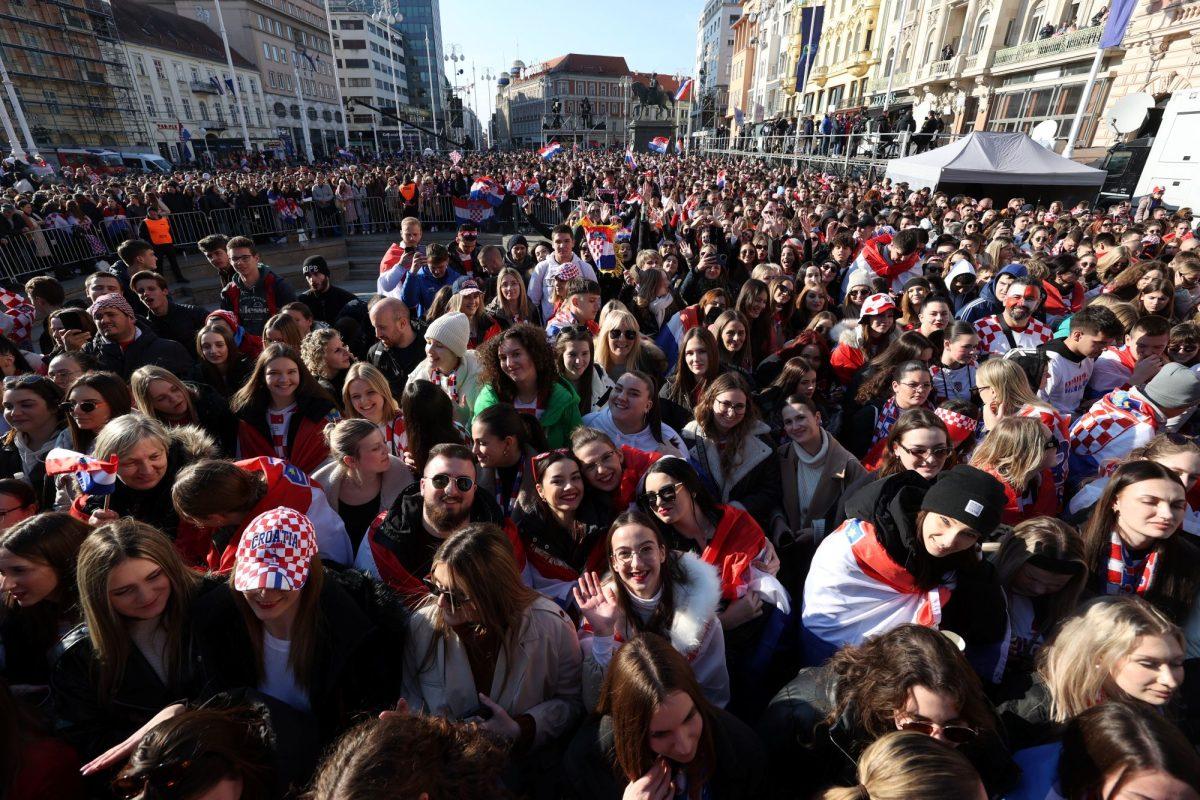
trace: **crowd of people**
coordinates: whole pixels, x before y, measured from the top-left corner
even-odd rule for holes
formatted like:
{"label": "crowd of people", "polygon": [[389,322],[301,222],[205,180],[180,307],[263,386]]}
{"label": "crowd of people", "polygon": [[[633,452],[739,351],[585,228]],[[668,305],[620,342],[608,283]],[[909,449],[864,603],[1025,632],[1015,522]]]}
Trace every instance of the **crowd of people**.
{"label": "crowd of people", "polygon": [[[632,169],[620,153],[586,151],[544,159],[533,153],[479,154],[415,167],[460,197],[484,174],[500,187],[519,232],[482,246],[479,227],[465,222],[444,245],[407,205],[369,300],[336,286],[321,256],[275,271],[262,262],[254,236],[208,235],[197,245],[225,287],[214,311],[177,303],[152,241],[124,240],[113,269],[88,275],[80,303],[50,274],[0,296],[4,437],[0,441],[0,790],[4,798],[570,798],[626,800],[1020,798],[1199,800],[1200,778],[1200,418],[1200,246],[1190,209],[1167,210],[1158,193],[1136,209],[965,197],[745,160],[649,156]],[[568,222],[550,227],[519,212],[534,192],[563,204]],[[264,187],[272,178],[253,171],[215,175],[210,185]],[[368,173],[408,177],[414,166],[376,165]]]}

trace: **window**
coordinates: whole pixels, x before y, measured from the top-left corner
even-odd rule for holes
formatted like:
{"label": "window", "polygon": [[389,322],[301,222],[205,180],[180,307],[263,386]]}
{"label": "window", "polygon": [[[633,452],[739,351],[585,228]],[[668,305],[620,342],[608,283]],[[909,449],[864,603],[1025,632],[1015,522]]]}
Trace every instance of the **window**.
{"label": "window", "polygon": [[163,103],[165,116],[170,117],[175,117],[175,110],[173,104],[173,99],[169,96],[164,96]]}
{"label": "window", "polygon": [[193,66],[190,70],[191,78],[192,82],[200,82],[200,77],[199,72],[197,68]]}
{"label": "window", "polygon": [[1044,24],[1046,13],[1046,8],[1044,3],[1038,3],[1029,14],[1022,39],[1025,43],[1037,39],[1040,30]]}
{"label": "window", "polygon": [[342,46],[344,50],[366,50],[366,44],[365,40],[351,39],[343,39]]}
{"label": "window", "polygon": [[272,47],[269,43],[263,42],[264,57],[269,60],[273,60]]}
{"label": "window", "polygon": [[143,97],[144,103],[148,114],[152,116],[157,116],[157,113],[152,95],[146,93]]}
{"label": "window", "polygon": [[363,30],[363,22],[360,20],[343,19],[341,23],[341,30]]}
{"label": "window", "polygon": [[218,103],[214,103],[214,109],[216,116],[218,122],[224,123],[224,110],[222,106]]}
{"label": "window", "polygon": [[180,99],[183,113],[183,120],[189,120],[193,118],[193,114],[190,100],[185,97]]}
{"label": "window", "polygon": [[256,109],[257,123],[260,128],[265,126],[264,116],[261,108]]}
{"label": "window", "polygon": [[990,23],[990,14],[986,11],[979,15],[976,25],[975,32],[972,42],[971,55],[978,54],[985,45],[987,40]]}
{"label": "window", "polygon": [[43,97],[49,113],[56,114],[60,114],[62,109],[58,101],[58,97],[56,91],[47,90],[43,90]]}
{"label": "window", "polygon": [[146,76],[146,71],[144,62],[141,58],[137,58],[135,61],[136,70],[139,76]]}
{"label": "window", "polygon": [[181,81],[185,80],[184,70],[182,64],[178,62],[173,62],[174,71],[176,76],[177,80]]}
{"label": "window", "polygon": [[209,121],[210,119],[207,104],[202,100],[198,102],[198,105],[200,117],[202,121]]}

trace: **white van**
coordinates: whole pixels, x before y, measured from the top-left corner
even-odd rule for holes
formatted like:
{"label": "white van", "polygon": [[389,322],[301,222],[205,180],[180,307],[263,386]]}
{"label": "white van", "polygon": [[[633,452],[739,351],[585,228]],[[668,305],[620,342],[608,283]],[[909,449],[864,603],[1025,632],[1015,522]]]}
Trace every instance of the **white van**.
{"label": "white van", "polygon": [[120,156],[127,169],[139,172],[165,175],[170,174],[173,169],[172,164],[156,154],[128,152],[121,152]]}
{"label": "white van", "polygon": [[1164,110],[1162,119],[1134,194],[1134,205],[1156,187],[1164,187],[1163,203],[1173,208],[1185,207],[1200,208],[1200,149],[1196,146],[1200,138],[1200,88],[1174,92]]}

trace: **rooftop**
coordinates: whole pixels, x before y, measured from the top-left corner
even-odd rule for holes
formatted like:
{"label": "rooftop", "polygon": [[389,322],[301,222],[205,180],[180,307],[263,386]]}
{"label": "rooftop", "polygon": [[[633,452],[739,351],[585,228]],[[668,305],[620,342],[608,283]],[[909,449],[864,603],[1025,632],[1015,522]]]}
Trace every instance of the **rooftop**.
{"label": "rooftop", "polygon": [[[203,23],[133,0],[111,0],[114,16],[121,36],[127,43],[160,49],[222,64],[225,63],[224,46],[218,33]],[[247,69],[255,69],[255,65],[231,47],[232,60],[235,66]]]}

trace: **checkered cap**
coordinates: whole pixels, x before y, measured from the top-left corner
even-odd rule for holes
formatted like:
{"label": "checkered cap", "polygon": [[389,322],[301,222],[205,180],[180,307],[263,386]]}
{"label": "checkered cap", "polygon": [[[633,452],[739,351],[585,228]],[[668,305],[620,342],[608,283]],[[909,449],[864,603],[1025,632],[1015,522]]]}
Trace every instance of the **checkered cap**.
{"label": "checkered cap", "polygon": [[565,281],[581,278],[582,272],[576,263],[572,262],[559,268],[553,275],[554,280]]}
{"label": "checkered cap", "polygon": [[243,533],[236,552],[234,587],[237,591],[249,591],[258,589],[297,590],[303,587],[309,575],[311,561],[318,551],[314,527],[305,515],[291,508],[278,507],[261,514],[252,520]]}
{"label": "checkered cap", "polygon": [[860,313],[860,321],[869,316],[877,315],[896,311],[896,305],[891,295],[884,293],[878,293],[869,296],[863,304]]}
{"label": "checkered cap", "polygon": [[946,425],[953,446],[957,446],[961,443],[976,430],[978,424],[975,419],[947,408],[938,408],[933,411]]}

